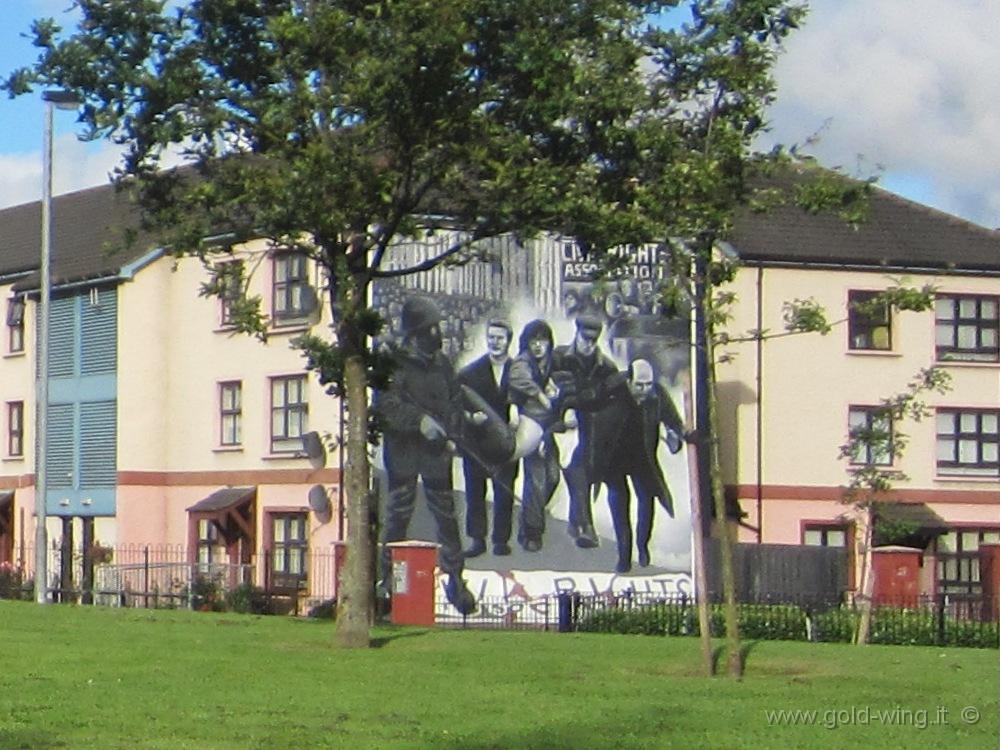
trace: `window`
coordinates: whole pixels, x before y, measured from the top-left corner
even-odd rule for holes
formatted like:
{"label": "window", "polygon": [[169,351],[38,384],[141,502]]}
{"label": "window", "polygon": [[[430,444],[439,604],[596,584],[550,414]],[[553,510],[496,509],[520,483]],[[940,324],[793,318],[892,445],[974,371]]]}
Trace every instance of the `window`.
{"label": "window", "polygon": [[1000,410],[962,410],[942,409],[937,411],[937,469],[940,474],[983,476],[998,476],[1000,469]]}
{"label": "window", "polygon": [[880,292],[851,290],[848,294],[848,314],[849,348],[853,350],[890,350],[892,345],[891,338],[890,311],[887,305],[876,300]]}
{"label": "window", "polygon": [[198,519],[197,561],[199,566],[199,572],[203,574],[212,574],[212,565],[216,560],[216,552],[219,545],[219,535],[218,530],[214,523],[207,519]]}
{"label": "window", "polygon": [[817,546],[841,548],[847,548],[849,537],[847,526],[816,524],[806,526],[803,531],[803,544],[810,546]]}
{"label": "window", "polygon": [[308,548],[307,533],[308,525],[307,514],[302,512],[271,514],[272,543],[271,558],[272,585],[276,588],[303,588],[306,582],[307,568],[306,560]]}
{"label": "window", "polygon": [[937,579],[940,593],[951,594],[968,594],[977,595],[982,593],[980,581],[979,546],[988,543],[995,544],[1000,543],[1000,528],[963,528],[950,530],[938,537],[935,543],[935,553],[937,561]]}
{"label": "window", "polygon": [[302,375],[273,378],[271,382],[271,453],[297,453],[302,451],[301,437],[307,430],[306,424],[308,409],[306,397],[306,377]]}
{"label": "window", "polygon": [[892,465],[893,438],[891,419],[877,407],[849,406],[848,426],[850,438],[862,438],[849,463],[856,465],[865,465],[888,466]]}
{"label": "window", "polygon": [[242,444],[242,386],[241,381],[221,382],[219,386],[220,406],[220,446],[236,446]]}
{"label": "window", "polygon": [[216,270],[220,292],[219,296],[221,305],[220,321],[223,326],[233,325],[233,304],[243,298],[243,288],[244,266],[243,261],[230,261],[220,265]]}
{"label": "window", "polygon": [[24,319],[25,305],[23,297],[19,296],[8,300],[7,315],[6,321],[8,333],[8,352],[13,353],[22,352],[24,349]]}
{"label": "window", "polygon": [[8,402],[7,407],[7,455],[10,457],[19,457],[23,456],[24,443],[24,406],[22,401]]}
{"label": "window", "polygon": [[277,255],[274,259],[274,274],[272,307],[274,320],[279,324],[304,318],[313,311],[314,306],[312,290],[308,283],[306,256],[302,253],[291,252]]}
{"label": "window", "polygon": [[1000,362],[1000,346],[998,310],[1000,306],[1000,298],[984,296],[940,296],[935,301],[936,339],[937,359],[942,360]]}

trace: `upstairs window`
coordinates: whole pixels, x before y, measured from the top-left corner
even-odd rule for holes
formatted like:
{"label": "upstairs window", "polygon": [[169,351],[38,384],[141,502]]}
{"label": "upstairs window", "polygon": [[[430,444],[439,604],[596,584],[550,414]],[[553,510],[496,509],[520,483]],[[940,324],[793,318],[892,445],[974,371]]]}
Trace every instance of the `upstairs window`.
{"label": "upstairs window", "polygon": [[1000,476],[1000,410],[968,410],[940,409],[937,413],[937,472],[943,475]]}
{"label": "upstairs window", "polygon": [[219,386],[220,406],[220,446],[239,446],[242,442],[242,381],[221,382]]}
{"label": "upstairs window", "polygon": [[849,462],[853,465],[865,465],[888,466],[892,465],[892,423],[890,418],[875,407],[861,406],[850,406],[848,420],[849,437],[853,440],[858,437],[858,445]]}
{"label": "upstairs window", "polygon": [[849,346],[850,350],[863,350],[888,351],[892,348],[890,311],[888,305],[877,301],[880,292],[851,290],[848,294],[848,314]]}
{"label": "upstairs window", "polygon": [[9,353],[18,353],[24,351],[24,319],[25,305],[23,297],[17,296],[8,300],[7,313],[6,317],[8,346],[7,349]]}
{"label": "upstairs window", "polygon": [[307,416],[308,410],[306,377],[299,375],[273,378],[271,382],[271,453],[302,453],[302,436],[307,430]]}
{"label": "upstairs window", "polygon": [[277,324],[299,321],[309,315],[315,307],[315,296],[308,282],[307,269],[307,259],[304,253],[290,252],[274,256],[274,268],[272,298],[273,318]]}
{"label": "upstairs window", "polygon": [[995,362],[1000,361],[1000,344],[998,311],[1000,307],[1000,298],[989,296],[940,296],[935,300],[936,344],[937,359],[944,361],[976,361]]}
{"label": "upstairs window", "polygon": [[225,262],[217,268],[218,282],[220,290],[220,322],[222,326],[233,326],[233,305],[243,298],[244,261],[238,260]]}
{"label": "upstairs window", "polygon": [[22,401],[8,402],[7,407],[7,457],[22,457],[24,452],[24,405]]}

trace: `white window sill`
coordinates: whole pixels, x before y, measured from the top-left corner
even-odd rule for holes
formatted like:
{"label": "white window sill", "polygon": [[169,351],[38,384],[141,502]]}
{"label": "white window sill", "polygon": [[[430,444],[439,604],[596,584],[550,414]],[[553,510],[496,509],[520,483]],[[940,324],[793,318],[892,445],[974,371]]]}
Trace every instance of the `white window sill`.
{"label": "white window sill", "polygon": [[26,356],[26,352],[22,350],[23,351],[11,352],[7,352],[2,355],[4,359],[14,359],[23,358]]}
{"label": "white window sill", "polygon": [[309,458],[304,452],[289,452],[287,453],[275,453],[263,455],[260,460],[267,461],[290,460],[301,460]]}
{"label": "white window sill", "polygon": [[883,357],[898,358],[903,355],[899,352],[892,350],[864,349],[846,349],[846,354],[854,356],[871,357]]}
{"label": "white window sill", "polygon": [[958,367],[978,369],[995,369],[1000,368],[1000,362],[996,361],[968,360],[937,359],[935,365],[941,367]]}
{"label": "white window sill", "polygon": [[233,445],[231,446],[217,446],[212,449],[214,453],[242,453],[244,449],[242,445]]}
{"label": "white window sill", "polygon": [[25,456],[3,456],[0,460],[5,463],[16,463],[25,461]]}
{"label": "white window sill", "polygon": [[933,478],[937,481],[953,483],[956,482],[968,482],[980,484],[995,484],[1000,483],[1000,476],[994,475],[993,476],[978,474],[971,474],[967,475],[959,474],[938,474]]}

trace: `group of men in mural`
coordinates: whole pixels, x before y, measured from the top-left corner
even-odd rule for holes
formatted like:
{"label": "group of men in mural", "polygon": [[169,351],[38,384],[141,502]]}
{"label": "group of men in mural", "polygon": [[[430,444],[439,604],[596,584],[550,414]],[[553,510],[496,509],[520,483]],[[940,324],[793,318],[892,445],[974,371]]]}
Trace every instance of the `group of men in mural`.
{"label": "group of men in mural", "polygon": [[[437,528],[440,570],[448,576],[445,589],[449,601],[465,615],[477,606],[463,579],[464,560],[487,552],[487,485],[493,485],[492,554],[509,555],[516,495],[514,487],[521,463],[524,471],[516,540],[526,552],[538,552],[544,545],[546,510],[562,477],[569,493],[569,532],[578,548],[593,549],[600,543],[593,527],[592,487],[605,483],[617,545],[617,573],[626,573],[632,569],[633,533],[630,515],[629,478],[636,492],[638,564],[650,565],[649,545],[656,499],[672,517],[674,504],[656,455],[661,438],[672,453],[681,449],[684,424],[670,396],[656,381],[652,365],[645,359],[634,359],[623,373],[597,345],[604,324],[599,317],[583,314],[576,317],[574,338],[570,344],[556,347],[552,327],[540,318],[527,323],[519,334],[517,355],[509,354],[514,332],[508,321],[495,317],[486,322],[486,353],[457,372],[442,351],[441,311],[428,297],[410,296],[401,304],[399,340],[391,347],[397,363],[390,386],[376,394],[375,411],[381,421],[388,492],[382,527],[382,576],[390,576],[386,543],[406,539],[420,480]],[[452,486],[452,457],[461,456],[465,484],[467,549],[463,550]],[[556,434],[575,430],[578,439],[565,469],[561,465]]]}

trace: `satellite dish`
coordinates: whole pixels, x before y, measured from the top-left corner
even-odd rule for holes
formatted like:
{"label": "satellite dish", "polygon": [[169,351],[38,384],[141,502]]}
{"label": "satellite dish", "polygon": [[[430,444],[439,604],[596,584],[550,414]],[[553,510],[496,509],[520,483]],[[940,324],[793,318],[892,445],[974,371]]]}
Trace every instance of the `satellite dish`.
{"label": "satellite dish", "polygon": [[310,431],[301,436],[303,450],[309,459],[314,468],[322,468],[326,465],[327,457],[326,449],[318,432],[314,431]]}
{"label": "satellite dish", "polygon": [[310,488],[308,495],[308,504],[320,522],[325,523],[329,521],[331,517],[332,506],[326,488],[322,485],[317,484]]}

